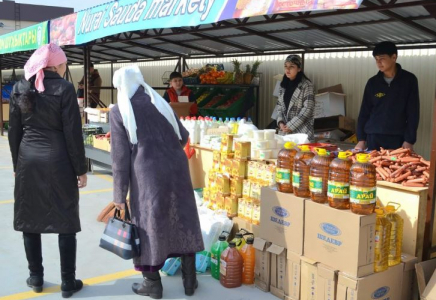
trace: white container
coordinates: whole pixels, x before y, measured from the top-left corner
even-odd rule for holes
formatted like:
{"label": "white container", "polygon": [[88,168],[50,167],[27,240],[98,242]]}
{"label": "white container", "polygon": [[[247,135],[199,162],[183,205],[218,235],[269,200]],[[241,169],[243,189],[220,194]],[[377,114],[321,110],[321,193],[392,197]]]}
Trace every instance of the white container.
{"label": "white container", "polygon": [[278,155],[281,149],[272,149],[271,152],[271,159],[277,159],[278,157]]}
{"label": "white container", "polygon": [[270,150],[258,150],[258,153],[259,159],[263,160],[270,159],[272,154],[272,151]]}
{"label": "white container", "polygon": [[256,140],[252,142],[252,147],[257,150],[264,150],[268,149],[269,143],[269,141],[260,141]]}
{"label": "white container", "polygon": [[268,140],[268,149],[276,149],[277,147],[277,140],[273,139],[274,140]]}
{"label": "white container", "polygon": [[258,154],[259,150],[255,149],[252,148],[251,151],[251,159],[258,159]]}
{"label": "white container", "polygon": [[264,132],[265,136],[265,140],[274,140],[275,138],[275,132],[277,132],[273,129],[269,129],[264,131],[265,133]]}
{"label": "white container", "polygon": [[318,118],[341,115],[345,115],[345,96],[344,94],[329,92],[319,94],[315,96],[315,103],[314,118]]}
{"label": "white container", "polygon": [[259,131],[253,131],[253,139],[257,141],[264,141],[265,139],[265,131],[261,130],[257,130]]}

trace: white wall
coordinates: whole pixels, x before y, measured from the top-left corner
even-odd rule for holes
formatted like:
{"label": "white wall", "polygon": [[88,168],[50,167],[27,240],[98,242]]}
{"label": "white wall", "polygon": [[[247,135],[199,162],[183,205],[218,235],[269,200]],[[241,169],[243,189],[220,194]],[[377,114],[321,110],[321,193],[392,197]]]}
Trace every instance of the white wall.
{"label": "white wall", "polygon": [[[346,98],[347,116],[357,119],[365,85],[368,79],[378,72],[373,58],[370,52],[351,52],[344,53],[308,54],[305,58],[305,72],[318,89],[338,84],[342,84]],[[429,50],[410,50],[400,51],[398,62],[407,70],[412,72],[418,77],[420,92],[421,106],[420,125],[418,131],[418,141],[415,149],[421,154],[428,158],[430,154],[430,148],[433,114],[436,86],[436,49]],[[259,70],[261,74],[260,97],[260,127],[265,126],[271,122],[270,117],[277,101],[272,95],[275,84],[274,75],[283,74],[283,65],[286,55],[275,55],[271,56],[249,57],[240,57],[244,70],[247,63],[251,64],[257,59],[262,60]],[[177,61],[168,61],[144,62],[138,63],[149,85],[162,87],[162,77],[164,73],[173,71]],[[207,63],[223,63],[226,70],[233,70],[231,63],[232,58],[225,57],[221,58],[187,60],[189,67],[200,67]],[[110,64],[95,65],[99,71],[103,81],[103,86],[110,86],[111,78]],[[70,66],[73,82],[77,89],[77,82],[81,79],[83,72],[82,66]],[[106,90],[101,93],[102,100],[108,105],[111,100],[111,91]],[[123,66],[129,64],[114,64],[114,71]],[[9,75],[11,71],[3,71],[3,75]],[[113,97],[116,103],[116,90]],[[18,69],[17,74],[23,73]]]}

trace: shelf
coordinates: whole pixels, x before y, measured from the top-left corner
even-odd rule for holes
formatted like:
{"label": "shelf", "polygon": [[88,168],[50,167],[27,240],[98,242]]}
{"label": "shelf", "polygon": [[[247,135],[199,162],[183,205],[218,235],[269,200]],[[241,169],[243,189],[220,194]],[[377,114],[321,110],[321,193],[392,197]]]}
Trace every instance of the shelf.
{"label": "shelf", "polygon": [[189,84],[185,86],[192,87],[197,87],[216,88],[251,88],[251,87],[255,88],[259,88],[259,86],[257,85],[245,85],[227,84]]}

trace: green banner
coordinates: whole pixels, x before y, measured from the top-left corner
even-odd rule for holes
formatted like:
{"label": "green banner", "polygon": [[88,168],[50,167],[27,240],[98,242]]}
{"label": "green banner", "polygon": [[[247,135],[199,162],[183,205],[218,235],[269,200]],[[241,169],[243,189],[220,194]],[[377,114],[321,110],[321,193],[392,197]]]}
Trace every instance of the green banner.
{"label": "green banner", "polygon": [[38,49],[39,47],[48,43],[48,21],[46,21],[41,23],[27,27],[23,29],[19,30],[0,36],[0,54],[3,54]]}

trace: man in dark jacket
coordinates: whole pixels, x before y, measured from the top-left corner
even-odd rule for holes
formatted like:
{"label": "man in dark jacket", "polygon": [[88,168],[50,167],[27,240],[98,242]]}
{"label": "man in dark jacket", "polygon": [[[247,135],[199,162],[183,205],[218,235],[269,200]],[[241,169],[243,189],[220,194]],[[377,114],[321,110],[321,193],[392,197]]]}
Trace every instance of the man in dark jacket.
{"label": "man in dark jacket", "polygon": [[373,54],[380,72],[369,80],[366,86],[359,116],[357,132],[359,142],[355,148],[362,150],[366,148],[370,150],[378,150],[382,147],[388,149],[405,148],[412,149],[416,141],[417,130],[419,123],[419,114],[420,108],[418,82],[415,75],[405,70],[397,62],[398,52],[395,44],[388,42],[382,42],[375,47]]}
{"label": "man in dark jacket", "polygon": [[[88,82],[89,86],[88,101],[88,105],[92,108],[97,108],[98,104],[100,100],[100,89],[102,85],[102,80],[99,74],[98,70],[94,69],[94,65],[92,63],[90,64]],[[84,91],[84,76],[79,83],[78,94],[79,99],[79,94],[81,94],[83,98]]]}

